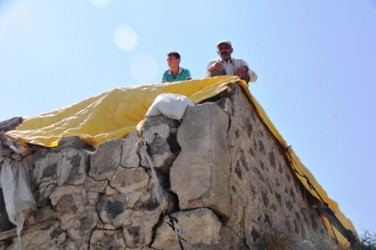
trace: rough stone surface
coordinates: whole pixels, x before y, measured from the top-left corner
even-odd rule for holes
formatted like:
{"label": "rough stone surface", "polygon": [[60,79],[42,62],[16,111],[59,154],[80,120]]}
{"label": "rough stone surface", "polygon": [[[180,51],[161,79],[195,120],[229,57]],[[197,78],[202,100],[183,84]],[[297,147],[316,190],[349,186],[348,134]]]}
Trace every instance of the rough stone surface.
{"label": "rough stone surface", "polygon": [[111,188],[112,187],[120,193],[124,194],[126,198],[127,207],[132,208],[135,203],[140,200],[140,198],[147,194],[148,192],[149,175],[147,173],[144,168],[133,168],[131,169],[120,169],[116,171],[110,183]]}
{"label": "rough stone surface", "polygon": [[106,142],[100,145],[96,151],[91,155],[90,162],[90,168],[89,175],[96,180],[110,180],[114,173],[116,169],[120,166],[121,156],[122,150],[121,152],[123,140],[121,139],[115,139]]}
{"label": "rough stone surface", "polygon": [[138,133],[139,132],[135,131],[128,135],[126,140],[124,140],[122,146],[122,150],[121,148],[122,153],[120,161],[120,165],[123,167],[128,168],[135,168],[139,166],[140,166],[140,159],[138,155],[137,150],[138,149],[137,144],[139,137]]}
{"label": "rough stone surface", "polygon": [[23,122],[23,118],[21,117],[15,117],[4,121],[0,121],[0,133],[2,132],[6,132],[14,129],[20,124]]}
{"label": "rough stone surface", "polygon": [[[214,213],[208,209],[202,208],[183,212],[179,212],[171,214],[171,219],[167,216],[164,217],[162,225],[158,229],[156,233],[156,238],[152,246],[158,249],[167,249],[175,247],[177,245],[179,238],[185,249],[207,249],[208,246],[213,245],[218,245],[222,239],[220,234],[222,225],[220,221]],[[169,225],[173,225],[174,229]]]}
{"label": "rough stone surface", "polygon": [[57,149],[69,148],[82,149],[93,150],[93,148],[85,142],[78,136],[71,136],[67,137],[64,137],[59,141]]}
{"label": "rough stone surface", "polygon": [[[164,173],[168,172],[176,157],[176,153],[180,152],[180,148],[176,141],[176,135],[177,131],[178,121],[173,120],[161,115],[157,116],[148,116],[145,121],[142,132],[142,139],[149,144],[154,166],[159,172]],[[145,166],[150,168],[149,163],[141,153],[141,165]]]}
{"label": "rough stone surface", "polygon": [[[138,131],[130,133],[126,139],[110,140],[100,145],[96,150],[92,150],[76,138],[64,138],[56,149],[41,149],[24,160],[30,162],[30,172],[33,192],[38,208],[27,220],[22,235],[22,249],[180,249],[179,240],[185,249],[271,249],[273,239],[281,244],[278,249],[336,249],[316,210],[312,206],[309,195],[296,179],[279,144],[260,120],[256,111],[239,88],[235,87],[233,92],[214,102],[188,107],[181,123],[163,116],[149,117],[145,122],[142,132],[142,140],[148,143],[152,162],[156,169],[157,178],[153,177],[144,150],[140,150]],[[4,232],[0,232],[0,249],[20,249],[20,244],[15,233],[4,236]],[[154,199],[156,191],[174,198],[167,201],[174,203],[170,214],[164,214],[158,201]]]}
{"label": "rough stone surface", "polygon": [[182,151],[174,163],[170,173],[171,185],[171,190],[178,195],[180,208],[184,210],[189,209],[203,207],[208,207],[225,216],[230,218],[230,202],[228,184],[228,180],[230,173],[230,165],[231,161],[227,138],[227,132],[229,124],[229,117],[214,103],[209,103],[192,107],[188,107],[178,132],[178,141],[182,149]]}
{"label": "rough stone surface", "polygon": [[126,248],[124,236],[122,230],[94,230],[91,237],[90,244],[90,249],[124,249]]}

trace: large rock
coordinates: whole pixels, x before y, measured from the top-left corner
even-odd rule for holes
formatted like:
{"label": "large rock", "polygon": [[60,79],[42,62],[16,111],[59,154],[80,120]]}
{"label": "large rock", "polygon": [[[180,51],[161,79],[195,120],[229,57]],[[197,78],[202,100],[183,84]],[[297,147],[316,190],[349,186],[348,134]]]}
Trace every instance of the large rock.
{"label": "large rock", "polygon": [[78,188],[74,186],[65,186],[59,187],[51,194],[51,201],[52,205],[56,207],[59,217],[62,228],[66,231],[69,236],[69,238],[80,244],[80,249],[84,248],[88,245],[91,233],[92,230],[96,227],[98,218],[95,208],[95,206],[89,204],[86,190],[82,188]]}
{"label": "large rock", "polygon": [[33,162],[34,160],[33,169],[31,175],[33,183],[36,185],[35,190],[36,188],[35,196],[38,206],[41,206],[47,203],[50,195],[54,192],[57,186],[70,185],[81,185],[85,182],[87,175],[86,171],[89,165],[89,154],[86,150],[69,148],[59,151],[55,150],[49,151],[45,150],[37,154],[33,155]]}
{"label": "large rock", "polygon": [[16,117],[3,121],[0,122],[0,133],[2,132],[6,132],[14,129],[20,124],[23,122],[23,118],[21,117]]}
{"label": "large rock", "polygon": [[150,245],[155,234],[154,230],[159,224],[161,213],[159,210],[151,211],[139,210],[135,210],[129,218],[124,222],[123,226],[127,249],[141,249],[145,248]]}
{"label": "large rock", "polygon": [[140,159],[137,152],[138,148],[139,135],[137,131],[135,131],[129,134],[123,142],[121,152],[122,152],[120,161],[120,165],[125,168],[134,168],[140,166]]}
{"label": "large rock", "polygon": [[117,229],[132,215],[133,211],[128,209],[127,208],[126,197],[122,193],[118,195],[108,196],[105,195],[101,197],[97,205],[97,210],[100,218],[103,223],[113,225]]}
{"label": "large rock", "polygon": [[184,245],[184,249],[208,249],[209,246],[217,246],[219,250],[220,248],[219,244],[221,240],[221,229],[222,225],[220,221],[214,213],[208,209],[202,208],[183,212],[179,212],[171,214],[170,217],[165,216],[161,225],[157,230],[155,239],[151,247],[158,249],[179,249],[179,242]]}
{"label": "large rock", "polygon": [[58,186],[62,186],[63,184],[70,185],[82,185],[85,180],[87,175],[86,170],[89,166],[89,162],[88,153],[83,150],[79,150],[70,149],[61,151],[62,155],[62,159],[58,162],[57,166],[57,176],[58,174],[57,183]]}
{"label": "large rock", "polygon": [[114,173],[120,165],[122,149],[123,139],[115,139],[106,142],[100,145],[97,150],[93,153],[90,159],[90,168],[89,175],[96,180],[110,180],[114,174]]}
{"label": "large rock", "polygon": [[228,182],[231,161],[227,138],[227,132],[229,124],[228,115],[214,103],[206,103],[208,104],[199,105],[192,107],[188,107],[178,132],[178,141],[182,151],[178,156],[170,170],[171,190],[177,194],[179,201],[179,205],[181,210],[204,207],[209,208],[224,216],[230,217],[230,204]]}
{"label": "large rock", "polygon": [[[153,166],[160,172],[163,174],[168,173],[171,166],[176,157],[176,155],[180,150],[180,146],[177,144],[176,139],[177,128],[180,122],[170,119],[162,115],[157,116],[151,116],[146,118],[143,128],[142,133],[142,137],[143,141],[148,143],[153,162]],[[150,164],[145,157],[145,155],[141,154],[141,165],[145,166],[150,168]]]}
{"label": "large rock", "polygon": [[124,249],[126,248],[125,241],[122,230],[94,230],[91,237],[90,244],[90,249],[96,250],[109,249]]}
{"label": "large rock", "polygon": [[128,169],[121,168],[116,172],[115,172],[113,177],[110,182],[110,186],[117,190],[120,193],[125,194],[127,206],[128,208],[132,208],[135,203],[140,200],[140,198],[148,193],[149,176],[144,168],[138,167],[140,168],[136,168]]}

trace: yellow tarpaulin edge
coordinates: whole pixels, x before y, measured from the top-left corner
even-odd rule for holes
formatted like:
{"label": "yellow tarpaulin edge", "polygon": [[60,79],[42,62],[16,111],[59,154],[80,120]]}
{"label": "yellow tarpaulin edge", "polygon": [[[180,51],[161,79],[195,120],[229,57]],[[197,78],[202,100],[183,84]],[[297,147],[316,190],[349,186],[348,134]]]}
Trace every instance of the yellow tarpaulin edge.
{"label": "yellow tarpaulin edge", "polygon": [[[73,136],[78,136],[91,145],[97,147],[105,141],[116,138],[124,138],[131,132],[135,131],[138,124],[143,120],[148,109],[158,95],[165,92],[185,95],[195,103],[199,103],[220,93],[225,90],[229,90],[230,83],[236,83],[242,87],[264,123],[275,137],[285,149],[285,153],[290,162],[292,168],[297,177],[304,186],[313,196],[327,204],[345,228],[349,229],[356,235],[356,231],[350,220],[343,215],[339,208],[337,203],[328,197],[325,191],[318,183],[311,173],[301,162],[279,133],[262,108],[250,92],[246,83],[235,76],[220,76],[216,77],[172,83],[166,83],[119,88],[111,90],[73,105],[47,113],[27,118],[16,129],[5,133],[11,137],[29,143],[54,148],[62,137]],[[348,243],[345,237],[338,232],[328,227],[328,220],[322,219],[330,232],[343,246]]]}
{"label": "yellow tarpaulin edge", "polygon": [[[351,221],[341,212],[337,203],[333,200],[329,198],[326,192],[316,180],[312,174],[304,165],[300,160],[291,147],[289,147],[285,140],[268,117],[265,112],[261,106],[246,87],[240,82],[241,85],[245,91],[250,101],[254,106],[256,110],[264,124],[268,127],[270,131],[274,136],[280,143],[285,150],[286,156],[290,163],[292,169],[296,176],[303,185],[312,195],[326,204],[334,213],[337,218],[346,229],[351,230],[357,238],[357,232]],[[332,227],[327,219],[323,216],[321,216],[325,226],[333,238],[338,240],[341,245],[346,246],[350,243],[344,235],[342,235],[339,231]]]}

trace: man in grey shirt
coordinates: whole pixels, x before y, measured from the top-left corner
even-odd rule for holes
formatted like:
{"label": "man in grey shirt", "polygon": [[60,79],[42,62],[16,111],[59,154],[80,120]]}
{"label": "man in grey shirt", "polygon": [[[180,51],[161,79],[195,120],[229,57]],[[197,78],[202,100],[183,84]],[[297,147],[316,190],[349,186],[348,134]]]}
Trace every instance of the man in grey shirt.
{"label": "man in grey shirt", "polygon": [[247,63],[242,59],[230,57],[233,51],[233,48],[231,42],[227,40],[224,40],[217,43],[217,53],[221,57],[217,59],[210,62],[207,67],[208,75],[210,77],[221,75],[237,75],[243,80],[247,82],[254,82],[257,80],[257,76],[255,72],[250,69]]}

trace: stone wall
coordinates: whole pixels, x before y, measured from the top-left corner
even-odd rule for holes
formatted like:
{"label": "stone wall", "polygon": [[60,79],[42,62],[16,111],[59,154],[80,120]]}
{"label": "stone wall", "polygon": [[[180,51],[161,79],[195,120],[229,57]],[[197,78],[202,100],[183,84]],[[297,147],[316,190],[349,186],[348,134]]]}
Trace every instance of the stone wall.
{"label": "stone wall", "polygon": [[[142,133],[143,143],[139,143],[139,134],[135,131],[126,138],[108,141],[94,150],[75,137],[63,138],[57,148],[39,150],[24,160],[29,162],[33,192],[38,208],[27,221],[21,237],[23,249],[315,249],[319,249],[324,245],[334,249],[338,247],[330,237],[309,197],[292,172],[278,141],[271,135],[242,91],[236,85],[233,92],[215,100],[188,108],[181,122],[161,116],[151,117],[146,120]],[[0,249],[17,249],[20,243],[14,233],[4,232],[0,234]],[[153,175],[152,168],[156,170],[156,179]]]}

